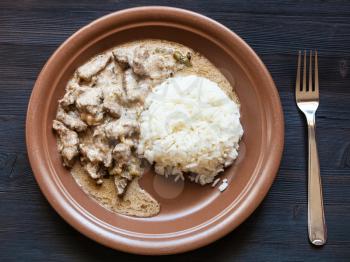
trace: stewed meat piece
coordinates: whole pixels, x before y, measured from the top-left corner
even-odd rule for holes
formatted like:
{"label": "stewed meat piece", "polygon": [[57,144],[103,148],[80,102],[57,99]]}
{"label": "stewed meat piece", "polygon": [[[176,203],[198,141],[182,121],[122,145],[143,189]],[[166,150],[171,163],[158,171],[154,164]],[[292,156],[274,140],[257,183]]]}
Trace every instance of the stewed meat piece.
{"label": "stewed meat piece", "polygon": [[84,166],[84,168],[92,179],[97,179],[101,177],[101,173],[100,175],[99,170],[100,168],[98,163],[87,162]]}
{"label": "stewed meat piece", "polygon": [[120,118],[120,119],[112,121],[106,124],[104,128],[107,137],[111,139],[117,140],[123,137],[131,136],[131,135],[136,133],[139,132],[139,124],[135,119],[131,119],[123,117]]}
{"label": "stewed meat piece", "polygon": [[119,196],[123,194],[129,182],[133,180],[136,177],[140,177],[142,174],[142,170],[140,166],[140,161],[137,157],[131,156],[128,161],[126,166],[123,167],[123,169],[117,168],[121,171],[115,175],[115,182],[117,193]]}
{"label": "stewed meat piece", "polygon": [[77,73],[80,78],[86,81],[90,81],[93,76],[94,76],[106,67],[107,63],[109,62],[111,58],[111,54],[109,53],[105,53],[107,54],[103,54],[99,55],[92,59],[88,62],[77,69]]}
{"label": "stewed meat piece", "polygon": [[104,115],[102,104],[103,100],[103,94],[101,89],[99,88],[87,88],[77,97],[76,101],[76,105],[78,109],[81,113],[80,115],[81,119],[87,123],[89,125],[96,125],[102,122]]}
{"label": "stewed meat piece", "polygon": [[79,155],[78,144],[79,144],[79,140],[78,135],[76,132],[69,129],[62,123],[60,121],[54,120],[53,123],[53,129],[57,132],[58,136],[58,149],[63,159],[64,163],[64,165],[68,166],[72,166],[75,157]]}
{"label": "stewed meat piece", "polygon": [[104,167],[111,167],[112,163],[112,148],[110,145],[108,140],[102,135],[104,134],[97,134],[99,135],[94,135],[94,136],[91,141],[79,144],[80,151],[83,157],[87,159],[89,161],[93,163],[99,163],[103,164]]}
{"label": "stewed meat piece", "polygon": [[60,121],[64,124],[70,129],[74,130],[78,132],[81,132],[87,129],[87,124],[83,121],[81,119],[78,111],[74,110],[66,112],[61,106],[59,106],[57,112],[56,119]]}
{"label": "stewed meat piece", "polygon": [[125,92],[123,89],[122,82],[122,75],[123,73],[119,65],[114,62],[112,62],[99,74],[94,87],[102,90],[104,100],[103,101],[103,109],[109,114],[113,117],[117,118],[121,115],[121,111],[122,107],[120,105],[120,101],[124,100]]}
{"label": "stewed meat piece", "polygon": [[119,196],[123,195],[125,191],[129,181],[125,178],[119,176],[115,176],[114,179],[115,186],[118,197]]}
{"label": "stewed meat piece", "polygon": [[124,73],[123,84],[126,94],[126,101],[129,102],[143,102],[150,90],[149,85],[143,80],[139,82],[138,83],[139,80],[137,76],[133,71],[132,69],[127,69]]}
{"label": "stewed meat piece", "polygon": [[77,97],[85,91],[85,90],[90,88],[90,86],[86,85],[81,85],[77,82],[79,82],[79,78],[75,77],[69,81],[66,87],[66,92],[63,98],[59,100],[59,105],[66,110],[70,110],[71,107],[75,106],[75,104]]}
{"label": "stewed meat piece", "polygon": [[60,101],[59,99],[59,103],[63,108],[68,109],[69,109],[69,106],[73,105],[75,102],[77,96],[76,95],[76,91],[72,89],[66,92],[64,96]]}
{"label": "stewed meat piece", "polygon": [[126,164],[131,156],[131,149],[129,145],[122,143],[120,143],[116,145],[113,150],[112,153],[113,158],[117,161],[118,164]]}
{"label": "stewed meat piece", "polygon": [[107,112],[113,117],[118,118],[120,117],[122,110],[122,108],[118,102],[117,96],[116,93],[112,93],[105,97],[103,104],[103,109]]}
{"label": "stewed meat piece", "polygon": [[131,66],[131,65],[136,47],[120,47],[112,51],[114,57],[117,61],[124,69]]}
{"label": "stewed meat piece", "polygon": [[184,68],[184,64],[178,62],[174,57],[174,50],[170,48],[157,48],[159,47],[141,45],[136,48],[118,48],[113,51],[113,55],[119,63],[130,66],[135,74],[144,77],[148,77],[152,79],[164,79],[170,76],[176,72]]}

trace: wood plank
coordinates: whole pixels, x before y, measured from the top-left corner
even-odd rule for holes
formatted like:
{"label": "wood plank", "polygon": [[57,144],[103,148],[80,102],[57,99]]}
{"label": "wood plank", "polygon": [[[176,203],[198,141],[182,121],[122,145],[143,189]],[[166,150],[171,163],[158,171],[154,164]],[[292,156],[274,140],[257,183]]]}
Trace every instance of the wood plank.
{"label": "wood plank", "polygon": [[[158,257],[141,257],[115,251],[100,245],[83,236],[61,219],[49,205],[41,193],[34,179],[27,157],[24,137],[25,117],[29,97],[36,78],[45,62],[59,45],[82,26],[105,14],[128,7],[161,3],[154,1],[100,1],[96,0],[62,1],[55,0],[35,1],[3,0],[0,4],[0,207],[0,261],[52,260],[57,261],[139,261],[144,260],[195,261],[347,261],[350,256],[350,139],[350,63],[350,1],[343,1],[242,1],[175,1],[165,0],[161,4],[185,8],[199,12],[219,21],[241,36],[257,53],[269,69],[279,91],[284,111],[286,132],[284,154],[278,176],[264,201],[251,217],[236,230],[220,240],[204,248],[176,256]],[[314,248],[307,242],[307,176],[306,127],[303,117],[294,105],[294,91],[296,51],[305,49],[315,49],[319,50],[321,101],[317,116],[317,130],[329,241],[324,248]]]}

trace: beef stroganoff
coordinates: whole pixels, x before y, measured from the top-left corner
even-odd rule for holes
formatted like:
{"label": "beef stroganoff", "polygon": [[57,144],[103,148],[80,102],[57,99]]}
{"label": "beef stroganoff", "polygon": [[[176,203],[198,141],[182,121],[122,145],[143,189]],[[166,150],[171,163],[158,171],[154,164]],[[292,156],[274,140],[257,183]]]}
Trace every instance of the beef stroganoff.
{"label": "beef stroganoff", "polygon": [[[203,185],[212,182],[215,177],[237,157],[238,143],[243,134],[243,130],[239,120],[239,103],[231,85],[215,66],[200,54],[187,47],[177,43],[161,40],[151,40],[147,39],[123,44],[94,57],[77,69],[67,85],[65,94],[59,102],[56,117],[53,123],[53,128],[57,135],[57,147],[65,166],[70,169],[75,180],[85,192],[106,208],[119,213],[141,217],[153,216],[159,213],[160,205],[154,198],[139,186],[138,181],[149,164],[154,164],[156,173],[167,176],[174,175],[176,179],[188,178]],[[161,112],[156,113],[152,119],[152,108],[163,108],[164,117],[184,114],[192,123],[184,123],[174,117],[170,132],[162,132],[161,128],[170,123],[160,122]],[[193,91],[179,95],[170,96],[161,92],[167,90],[173,92],[185,86]],[[198,134],[198,144],[190,144],[185,140],[178,141],[179,137],[195,137]],[[199,118],[193,111],[200,105],[196,102],[204,103],[206,109]],[[169,153],[168,146],[178,144],[176,148],[171,149],[173,162],[161,156]],[[204,91],[203,101],[196,100],[193,92],[199,93]],[[186,85],[186,81],[198,80],[199,85]],[[151,130],[147,127],[157,124],[161,126]],[[196,128],[206,127],[204,131],[197,133]],[[223,109],[225,113],[224,118],[218,117]],[[168,82],[173,84],[171,88],[165,88]],[[167,138],[169,145],[163,143]],[[169,108],[169,102],[174,103]],[[181,145],[187,144],[190,148]],[[193,101],[197,103],[190,105]]]}

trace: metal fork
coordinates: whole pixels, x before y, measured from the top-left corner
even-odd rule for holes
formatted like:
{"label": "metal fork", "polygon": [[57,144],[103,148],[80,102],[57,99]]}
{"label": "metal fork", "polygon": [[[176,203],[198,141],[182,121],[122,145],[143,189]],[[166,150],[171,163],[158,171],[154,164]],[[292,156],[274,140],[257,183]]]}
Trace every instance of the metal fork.
{"label": "metal fork", "polygon": [[308,231],[310,242],[315,245],[319,246],[325,244],[327,239],[327,230],[325,222],[323,203],[322,191],[319,162],[315,133],[315,114],[319,104],[319,91],[318,66],[317,51],[315,51],[314,65],[314,84],[313,86],[312,67],[312,51],[310,51],[309,66],[309,75],[308,88],[306,82],[307,55],[305,50],[304,53],[303,77],[302,86],[300,82],[301,60],[301,53],[299,50],[298,60],[298,64],[296,80],[296,89],[295,93],[297,106],[304,114],[306,118],[308,126],[308,140],[309,144],[308,149],[309,153],[308,162]]}

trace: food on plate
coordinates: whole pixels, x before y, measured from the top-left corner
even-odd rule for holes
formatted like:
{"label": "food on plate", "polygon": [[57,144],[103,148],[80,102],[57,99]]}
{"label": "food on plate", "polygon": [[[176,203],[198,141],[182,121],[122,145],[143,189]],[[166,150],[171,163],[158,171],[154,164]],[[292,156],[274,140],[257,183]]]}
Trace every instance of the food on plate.
{"label": "food on plate", "polygon": [[140,187],[139,180],[147,168],[154,163],[156,173],[181,179],[186,177],[201,184],[211,183],[216,176],[237,157],[238,143],[243,131],[239,121],[239,104],[232,87],[225,77],[206,58],[189,48],[177,43],[161,40],[146,39],[123,44],[97,55],[78,68],[67,84],[65,94],[58,102],[56,117],[53,123],[53,128],[57,135],[57,147],[63,161],[63,165],[69,168],[74,179],[85,192],[103,206],[118,213],[140,217],[150,217],[159,213],[160,205],[152,196]]}
{"label": "food on plate", "polygon": [[139,186],[138,179],[133,179],[128,185],[127,189],[122,197],[118,196],[114,179],[103,177],[103,184],[98,184],[86,174],[86,172],[78,162],[77,162],[71,170],[73,177],[77,183],[87,194],[93,198],[100,204],[110,210],[119,213],[131,216],[142,217],[150,217],[158,214],[160,210],[160,204],[147,192]]}
{"label": "food on plate", "polygon": [[154,88],[152,92],[145,101],[145,108],[140,117],[140,140],[137,152],[155,166],[155,172],[161,175],[178,177],[184,180],[184,174],[196,174],[195,181],[202,185],[213,182],[214,178],[237,158],[238,143],[243,133],[242,127],[239,120],[240,116],[238,104],[231,100],[219,87],[216,83],[205,78],[193,75],[170,78]]}

